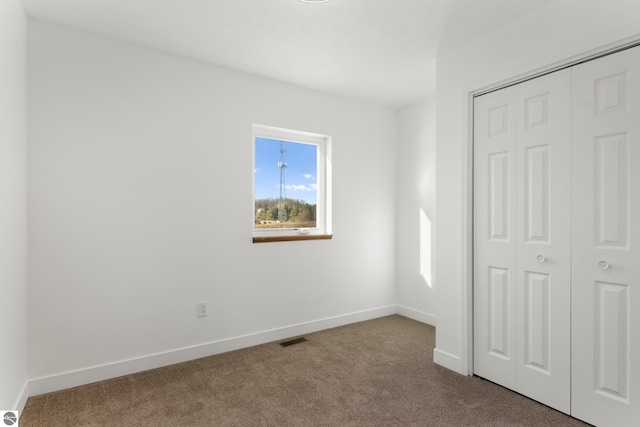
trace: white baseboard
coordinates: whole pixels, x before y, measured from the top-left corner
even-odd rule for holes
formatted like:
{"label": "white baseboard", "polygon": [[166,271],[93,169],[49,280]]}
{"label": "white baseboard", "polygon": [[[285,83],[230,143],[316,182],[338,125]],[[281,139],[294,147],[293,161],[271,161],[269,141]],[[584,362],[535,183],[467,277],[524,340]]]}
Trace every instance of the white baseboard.
{"label": "white baseboard", "polygon": [[424,312],[405,306],[401,305],[397,305],[397,314],[401,315],[408,318],[415,320],[422,323],[428,324],[432,326],[436,326],[436,317],[435,315]]}
{"label": "white baseboard", "polygon": [[17,397],[13,407],[9,409],[16,409],[20,415],[23,411],[29,396],[29,383],[27,380],[23,385]]}
{"label": "white baseboard", "polygon": [[28,385],[28,391],[30,396],[42,394],[118,377],[157,368],[200,358],[292,337],[318,331],[385,316],[397,314],[397,305],[391,305],[373,309],[311,321],[255,333],[154,354],[87,368],[31,379]]}
{"label": "white baseboard", "polygon": [[433,359],[434,363],[438,364],[446,368],[461,374],[465,374],[462,368],[462,362],[460,357],[447,353],[436,348],[433,353]]}

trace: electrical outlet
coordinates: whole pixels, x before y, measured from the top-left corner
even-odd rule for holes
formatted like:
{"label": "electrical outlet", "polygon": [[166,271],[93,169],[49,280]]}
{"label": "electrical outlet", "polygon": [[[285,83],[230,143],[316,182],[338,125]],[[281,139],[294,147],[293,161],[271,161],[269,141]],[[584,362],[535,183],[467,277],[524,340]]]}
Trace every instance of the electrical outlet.
{"label": "electrical outlet", "polygon": [[207,304],[209,303],[205,302],[207,301],[197,302],[197,316],[200,317],[206,317],[208,313],[207,310]]}

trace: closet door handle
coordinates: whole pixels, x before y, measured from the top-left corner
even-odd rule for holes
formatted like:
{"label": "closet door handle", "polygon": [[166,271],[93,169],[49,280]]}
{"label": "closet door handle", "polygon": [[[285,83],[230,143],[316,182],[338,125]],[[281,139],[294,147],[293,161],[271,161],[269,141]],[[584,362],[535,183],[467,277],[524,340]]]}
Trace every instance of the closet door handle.
{"label": "closet door handle", "polygon": [[548,260],[542,255],[538,255],[536,258],[538,262],[542,264],[546,262]]}
{"label": "closet door handle", "polygon": [[609,264],[605,261],[603,260],[599,262],[598,265],[602,270],[607,270],[611,268],[610,264]]}

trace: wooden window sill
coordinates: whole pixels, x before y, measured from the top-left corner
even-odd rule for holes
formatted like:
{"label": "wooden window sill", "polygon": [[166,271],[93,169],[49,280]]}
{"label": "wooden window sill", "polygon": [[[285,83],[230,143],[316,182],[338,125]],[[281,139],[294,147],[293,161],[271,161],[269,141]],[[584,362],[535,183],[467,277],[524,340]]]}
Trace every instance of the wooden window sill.
{"label": "wooden window sill", "polygon": [[283,242],[288,241],[318,240],[327,240],[332,239],[332,234],[322,234],[320,235],[302,235],[280,236],[273,236],[257,237],[253,237],[253,243]]}

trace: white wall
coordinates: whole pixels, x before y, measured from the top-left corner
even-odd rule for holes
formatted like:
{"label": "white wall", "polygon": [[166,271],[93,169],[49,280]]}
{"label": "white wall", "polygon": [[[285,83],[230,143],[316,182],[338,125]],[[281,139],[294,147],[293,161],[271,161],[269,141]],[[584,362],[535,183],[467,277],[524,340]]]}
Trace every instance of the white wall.
{"label": "white wall", "polygon": [[[60,27],[31,21],[29,27],[29,275],[29,373],[32,395],[295,334],[395,312],[395,262],[396,116],[394,111],[271,81]],[[326,134],[333,136],[333,240],[251,244],[252,123]],[[195,314],[196,301],[209,301],[209,317],[198,319]]]}
{"label": "white wall", "polygon": [[437,334],[434,358],[436,362],[462,373],[470,373],[470,282],[470,182],[468,172],[470,148],[470,111],[469,93],[528,75],[533,72],[551,68],[567,62],[640,37],[640,3],[636,0],[557,0],[515,21],[438,58],[437,81],[437,210],[435,284],[437,288]]}
{"label": "white wall", "polygon": [[432,277],[429,273],[429,266],[432,266],[432,232],[435,222],[435,178],[436,174],[435,149],[435,96],[402,109],[398,111],[398,123],[397,158],[398,164],[397,187],[397,292],[398,312],[403,315],[430,324],[435,325],[435,290]]}
{"label": "white wall", "polygon": [[2,301],[0,312],[0,409],[22,409],[27,399],[27,343],[26,339],[27,317],[26,180],[27,109],[26,105],[27,87],[26,71],[27,29],[26,19],[19,0],[2,0],[0,4],[0,297]]}

